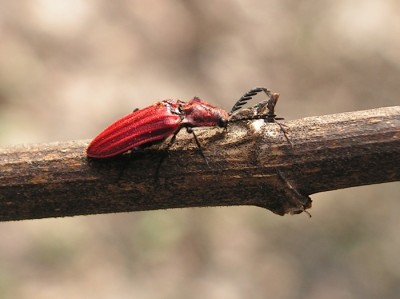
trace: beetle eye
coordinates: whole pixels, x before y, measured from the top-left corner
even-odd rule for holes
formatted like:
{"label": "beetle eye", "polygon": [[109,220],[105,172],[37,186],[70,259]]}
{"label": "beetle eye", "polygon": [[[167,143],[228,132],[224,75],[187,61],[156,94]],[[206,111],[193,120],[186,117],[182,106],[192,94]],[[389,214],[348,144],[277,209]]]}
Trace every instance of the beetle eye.
{"label": "beetle eye", "polygon": [[226,128],[228,123],[228,120],[223,118],[219,118],[217,122],[217,125],[220,127]]}

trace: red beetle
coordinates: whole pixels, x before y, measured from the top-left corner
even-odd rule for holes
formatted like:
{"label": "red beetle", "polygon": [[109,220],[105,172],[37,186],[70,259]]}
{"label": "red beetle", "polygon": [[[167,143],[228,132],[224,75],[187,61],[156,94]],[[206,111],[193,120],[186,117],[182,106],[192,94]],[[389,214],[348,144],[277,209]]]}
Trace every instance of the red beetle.
{"label": "red beetle", "polygon": [[235,104],[229,113],[222,109],[216,107],[196,97],[188,102],[177,100],[164,100],[141,110],[136,110],[113,123],[97,136],[89,145],[87,149],[87,156],[93,158],[110,158],[128,151],[135,148],[143,148],[164,140],[170,136],[174,135],[168,145],[169,146],[173,143],[177,134],[184,126],[188,132],[192,133],[199,148],[201,148],[196,136],[190,128],[197,127],[208,127],[217,126],[226,128],[231,116],[233,121],[261,118],[265,118],[270,120],[275,117],[274,108],[277,98],[271,107],[268,106],[269,114],[259,110],[265,106],[262,101],[260,108],[253,107],[251,111],[256,111],[251,116],[245,113],[240,117],[236,112],[239,110],[255,95],[260,92],[265,92],[270,100],[277,94],[273,94],[266,88],[260,87],[256,87],[245,93]]}
{"label": "red beetle", "polygon": [[112,124],[97,136],[89,145],[87,149],[87,156],[93,158],[109,158],[123,153],[135,148],[143,148],[164,140],[173,134],[170,144],[171,144],[180,130],[184,127],[188,128],[188,132],[193,132],[189,129],[195,127],[209,127],[213,126],[226,127],[229,115],[225,110],[216,107],[196,97],[188,102],[177,100],[166,100],[160,101],[155,104],[143,109],[135,111],[118,120]]}

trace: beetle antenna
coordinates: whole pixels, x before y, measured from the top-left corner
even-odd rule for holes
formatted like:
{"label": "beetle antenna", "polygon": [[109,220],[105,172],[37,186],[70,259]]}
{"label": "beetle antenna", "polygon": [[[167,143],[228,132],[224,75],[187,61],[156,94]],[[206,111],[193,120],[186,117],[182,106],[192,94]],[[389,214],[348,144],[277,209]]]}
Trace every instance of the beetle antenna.
{"label": "beetle antenna", "polygon": [[[288,137],[287,131],[284,124],[278,121],[285,119],[281,117],[277,117],[275,113],[275,107],[277,103],[279,97],[279,93],[273,93],[269,90],[263,91],[268,95],[268,99],[261,102],[249,109],[246,109],[251,113],[241,113],[235,114],[228,119],[228,122],[235,122],[248,120],[263,119],[268,123],[276,123],[280,128],[283,133],[285,138],[290,145],[293,146],[293,144]],[[234,106],[235,109],[238,110],[248,101],[251,99],[251,95],[256,93],[258,91],[264,89],[261,87],[255,88],[246,93]]]}
{"label": "beetle antenna", "polygon": [[271,90],[270,92],[267,88],[261,87],[256,87],[251,89],[242,96],[234,105],[229,113],[230,116],[233,112],[234,112],[242,108],[246,103],[252,99],[252,97],[263,91],[264,92],[266,93],[269,98],[271,95]]}
{"label": "beetle antenna", "polygon": [[[268,110],[265,116],[260,118],[264,118],[266,122],[272,123],[276,123],[280,128],[283,133],[285,138],[290,145],[293,146],[293,144],[290,140],[287,135],[287,131],[283,127],[286,126],[277,120],[284,120],[284,118],[279,117],[279,119],[275,113],[275,107],[277,103],[279,97],[279,93],[272,93],[270,97],[266,102],[266,106]],[[265,105],[265,101],[264,103],[260,103],[264,105]],[[263,108],[262,105],[261,108]]]}

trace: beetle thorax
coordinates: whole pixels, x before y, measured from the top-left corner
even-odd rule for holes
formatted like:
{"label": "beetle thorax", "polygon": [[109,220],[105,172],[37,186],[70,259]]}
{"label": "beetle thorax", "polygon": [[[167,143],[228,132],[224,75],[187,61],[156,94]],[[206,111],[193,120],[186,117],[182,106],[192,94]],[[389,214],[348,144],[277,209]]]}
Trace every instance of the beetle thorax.
{"label": "beetle thorax", "polygon": [[221,126],[225,121],[228,117],[227,112],[222,109],[215,107],[204,101],[198,98],[194,98],[183,106],[182,110],[184,117],[183,123],[188,124],[186,125],[192,127],[211,126]]}

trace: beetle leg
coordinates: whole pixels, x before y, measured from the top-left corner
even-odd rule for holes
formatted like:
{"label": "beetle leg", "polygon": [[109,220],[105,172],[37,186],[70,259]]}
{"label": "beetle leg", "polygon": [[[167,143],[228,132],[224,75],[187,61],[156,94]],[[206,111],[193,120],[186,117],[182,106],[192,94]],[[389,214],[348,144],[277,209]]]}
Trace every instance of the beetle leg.
{"label": "beetle leg", "polygon": [[287,126],[279,122],[275,119],[274,122],[275,123],[279,126],[284,135],[285,138],[289,144],[293,147],[293,143],[291,141],[288,137],[287,134],[287,130],[283,128],[286,127],[287,127]]}
{"label": "beetle leg", "polygon": [[162,163],[168,155],[168,149],[172,146],[176,139],[177,134],[179,133],[182,128],[182,126],[179,126],[174,132],[172,137],[168,143],[165,147],[161,155],[161,157],[157,165],[155,176],[155,182],[158,182],[159,174],[161,167]]}
{"label": "beetle leg", "polygon": [[211,168],[206,157],[207,156],[205,156],[200,143],[196,135],[191,127],[186,127],[186,129],[188,133],[192,133],[196,143],[199,149],[201,155],[209,168]]}

